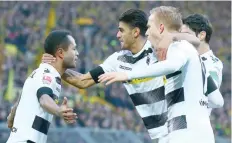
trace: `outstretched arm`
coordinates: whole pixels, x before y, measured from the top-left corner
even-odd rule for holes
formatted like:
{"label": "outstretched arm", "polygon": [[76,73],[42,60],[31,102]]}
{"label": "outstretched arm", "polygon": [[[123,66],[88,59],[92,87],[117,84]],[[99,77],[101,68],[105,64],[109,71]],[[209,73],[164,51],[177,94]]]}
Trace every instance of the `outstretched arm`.
{"label": "outstretched arm", "polygon": [[175,33],[173,41],[174,39],[174,41],[177,40],[185,40],[192,44],[193,46],[197,48],[200,44],[200,40],[194,35],[187,33]]}
{"label": "outstretched arm", "polygon": [[14,119],[17,108],[18,105],[21,97],[21,94],[18,99],[11,109],[11,111],[7,118],[8,129],[9,127],[11,129],[13,127]]}
{"label": "outstretched arm", "polygon": [[188,53],[183,50],[187,48],[185,47],[190,45],[180,44],[178,42],[176,43],[175,43],[169,47],[167,55],[168,55],[166,60],[162,61],[159,62],[149,66],[150,67],[143,68],[143,70],[139,70],[127,72],[128,73],[120,72],[116,72],[106,73],[100,76],[99,79],[100,83],[107,82],[106,85],[110,84],[117,81],[125,81],[137,78],[156,77],[165,75],[173,73],[179,70],[185,65],[188,60]]}
{"label": "outstretched arm", "polygon": [[[89,72],[85,74],[82,74],[78,72],[71,70],[67,69],[69,70],[66,70],[64,74],[62,75],[62,79],[68,83],[78,88],[82,89],[87,88],[95,84],[95,83],[91,76]],[[85,78],[85,80],[81,80],[84,78]]]}

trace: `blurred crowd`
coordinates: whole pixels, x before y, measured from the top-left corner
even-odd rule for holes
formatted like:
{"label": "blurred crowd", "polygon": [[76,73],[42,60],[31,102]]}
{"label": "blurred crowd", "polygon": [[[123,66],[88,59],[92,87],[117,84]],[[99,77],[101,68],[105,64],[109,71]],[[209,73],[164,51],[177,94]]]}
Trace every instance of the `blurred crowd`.
{"label": "blurred crowd", "polygon": [[[207,15],[212,23],[214,30],[210,43],[212,51],[222,60],[224,66],[223,73],[223,82],[221,88],[225,103],[223,108],[213,110],[211,118],[215,134],[219,136],[230,137],[231,131],[230,127],[231,117],[231,77],[230,73],[231,51],[231,27],[230,2],[193,2],[170,2],[166,1],[156,2],[148,1],[150,2],[100,2],[96,1],[92,2],[77,1],[67,2],[41,2],[37,1],[31,2],[20,2],[6,1],[0,3],[0,28],[1,36],[0,49],[1,53],[0,60],[1,67],[0,68],[0,88],[2,92],[0,94],[0,124],[6,124],[6,117],[10,110],[10,108],[20,94],[21,89],[29,72],[37,67],[41,59],[41,54],[43,51],[43,42],[46,34],[53,29],[67,29],[71,31],[77,43],[80,55],[78,63],[78,67],[74,70],[85,73],[99,64],[111,54],[116,51],[120,50],[120,45],[116,38],[118,19],[121,13],[131,8],[138,8],[143,10],[148,14],[153,7],[163,5],[168,5],[178,7],[182,13],[184,17],[190,14],[199,13]],[[79,117],[76,124],[68,125],[58,118],[54,118],[53,127],[74,127],[78,126],[85,127],[108,128],[123,130],[130,130],[138,132],[147,132],[141,119],[138,115],[127,93],[122,84],[114,84],[108,87],[104,87],[101,85],[96,85],[86,90],[80,90],[64,83],[63,88],[62,96],[67,96],[69,100],[69,105],[74,108]],[[6,96],[9,85],[9,77],[11,69],[14,71],[13,86],[14,91],[10,97]]]}

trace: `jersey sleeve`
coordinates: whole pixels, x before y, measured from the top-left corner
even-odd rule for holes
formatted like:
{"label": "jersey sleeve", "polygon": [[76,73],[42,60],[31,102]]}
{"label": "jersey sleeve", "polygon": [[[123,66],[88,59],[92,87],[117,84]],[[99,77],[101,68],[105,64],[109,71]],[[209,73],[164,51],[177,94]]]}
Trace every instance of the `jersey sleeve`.
{"label": "jersey sleeve", "polygon": [[213,66],[210,70],[209,68],[209,73],[213,79],[216,84],[218,88],[220,88],[222,80],[222,75],[223,65],[221,61],[219,61],[218,64],[214,65],[214,68]]}
{"label": "jersey sleeve", "polygon": [[143,70],[135,71],[131,71],[127,73],[128,75],[128,79],[130,80],[136,78],[154,77],[162,76],[173,73],[179,70],[186,64],[189,59],[189,57],[188,53],[184,49],[186,45],[181,42],[175,42],[169,46],[167,53],[167,56],[166,60],[162,61],[152,64],[148,67],[144,68]]}
{"label": "jersey sleeve", "polygon": [[37,95],[38,101],[42,95],[46,94],[50,96],[50,97],[54,99],[54,96],[53,89],[55,86],[56,81],[54,77],[51,73],[44,73],[38,76],[36,81],[38,82],[36,83],[38,86]]}
{"label": "jersey sleeve", "polygon": [[95,82],[95,83],[99,83],[98,81],[98,77],[103,74],[107,72],[112,72],[116,71],[115,68],[116,70],[116,65],[117,61],[116,57],[116,53],[114,53],[114,54],[110,56],[101,64],[97,67],[91,70],[90,73],[90,74]]}
{"label": "jersey sleeve", "polygon": [[208,95],[209,108],[218,108],[223,106],[224,104],[224,100],[218,88],[215,83],[215,82],[209,73],[207,71],[206,75],[207,79],[206,80],[206,91],[205,93],[207,97]]}

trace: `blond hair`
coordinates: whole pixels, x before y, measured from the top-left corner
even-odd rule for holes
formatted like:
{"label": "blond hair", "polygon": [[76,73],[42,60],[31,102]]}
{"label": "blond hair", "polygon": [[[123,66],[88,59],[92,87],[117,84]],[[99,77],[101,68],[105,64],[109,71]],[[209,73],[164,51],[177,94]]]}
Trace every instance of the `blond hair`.
{"label": "blond hair", "polygon": [[178,9],[174,7],[168,6],[161,6],[159,7],[153,8],[150,12],[150,14],[155,14],[155,16],[156,20],[157,20],[162,23],[165,24],[166,27],[170,30],[174,30],[179,31],[182,25],[182,16]]}

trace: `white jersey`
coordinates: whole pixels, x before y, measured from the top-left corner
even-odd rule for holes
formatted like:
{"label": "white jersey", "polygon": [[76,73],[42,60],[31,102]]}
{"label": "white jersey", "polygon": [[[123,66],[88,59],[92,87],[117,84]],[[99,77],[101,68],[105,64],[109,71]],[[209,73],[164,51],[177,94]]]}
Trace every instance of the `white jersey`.
{"label": "white jersey", "polygon": [[[137,111],[142,118],[145,126],[146,127],[151,138],[154,139],[161,137],[167,134],[167,126],[164,125],[167,120],[167,105],[165,99],[164,90],[164,86],[163,77],[153,77],[151,78],[139,78],[128,81],[123,83],[133,102]],[[96,83],[98,76],[106,72],[126,72],[142,70],[147,67],[158,61],[157,60],[153,52],[153,49],[150,42],[148,40],[144,46],[142,50],[138,53],[134,55],[129,51],[122,51],[116,52],[107,58],[104,63],[100,65],[98,72],[90,72]]]}
{"label": "white jersey", "polygon": [[207,111],[207,99],[204,93],[203,80],[202,75],[202,71],[200,59],[196,50],[191,44],[183,40],[172,43],[169,47],[167,53],[167,60],[159,62],[147,68],[144,68],[143,71],[130,72],[128,75],[129,79],[137,78],[141,78],[166,75],[167,81],[165,85],[165,95],[167,103],[168,109],[168,119],[167,124],[169,136],[167,137],[168,143],[196,143],[194,142],[203,143],[214,143],[214,137],[212,129]]}
{"label": "white jersey", "polygon": [[55,68],[48,64],[41,64],[38,69],[32,72],[32,73],[26,80],[23,87],[22,93],[16,112],[14,120],[13,128],[7,143],[29,142],[32,143],[45,143],[47,140],[47,135],[50,123],[52,122],[53,116],[47,112],[40,106],[39,99],[43,94],[47,94],[51,97],[57,102],[61,91],[61,80],[60,75]]}
{"label": "white jersey", "polygon": [[[221,61],[215,56],[211,50],[209,50],[209,51],[201,55],[200,55],[202,63],[204,64],[205,68],[207,73],[209,73],[217,87],[220,88],[222,80],[222,73],[223,65]],[[213,100],[216,104],[217,106],[214,107],[222,107],[224,103],[224,100],[222,96],[218,94],[214,96],[210,95],[206,95],[208,96],[209,103]],[[208,108],[209,114],[211,113],[212,109],[213,108]]]}
{"label": "white jersey", "polygon": [[222,81],[222,77],[223,63],[215,56],[211,50],[209,50],[209,51],[201,55],[200,54],[201,59],[204,64],[206,68],[206,69],[214,80],[218,88],[220,88]]}

